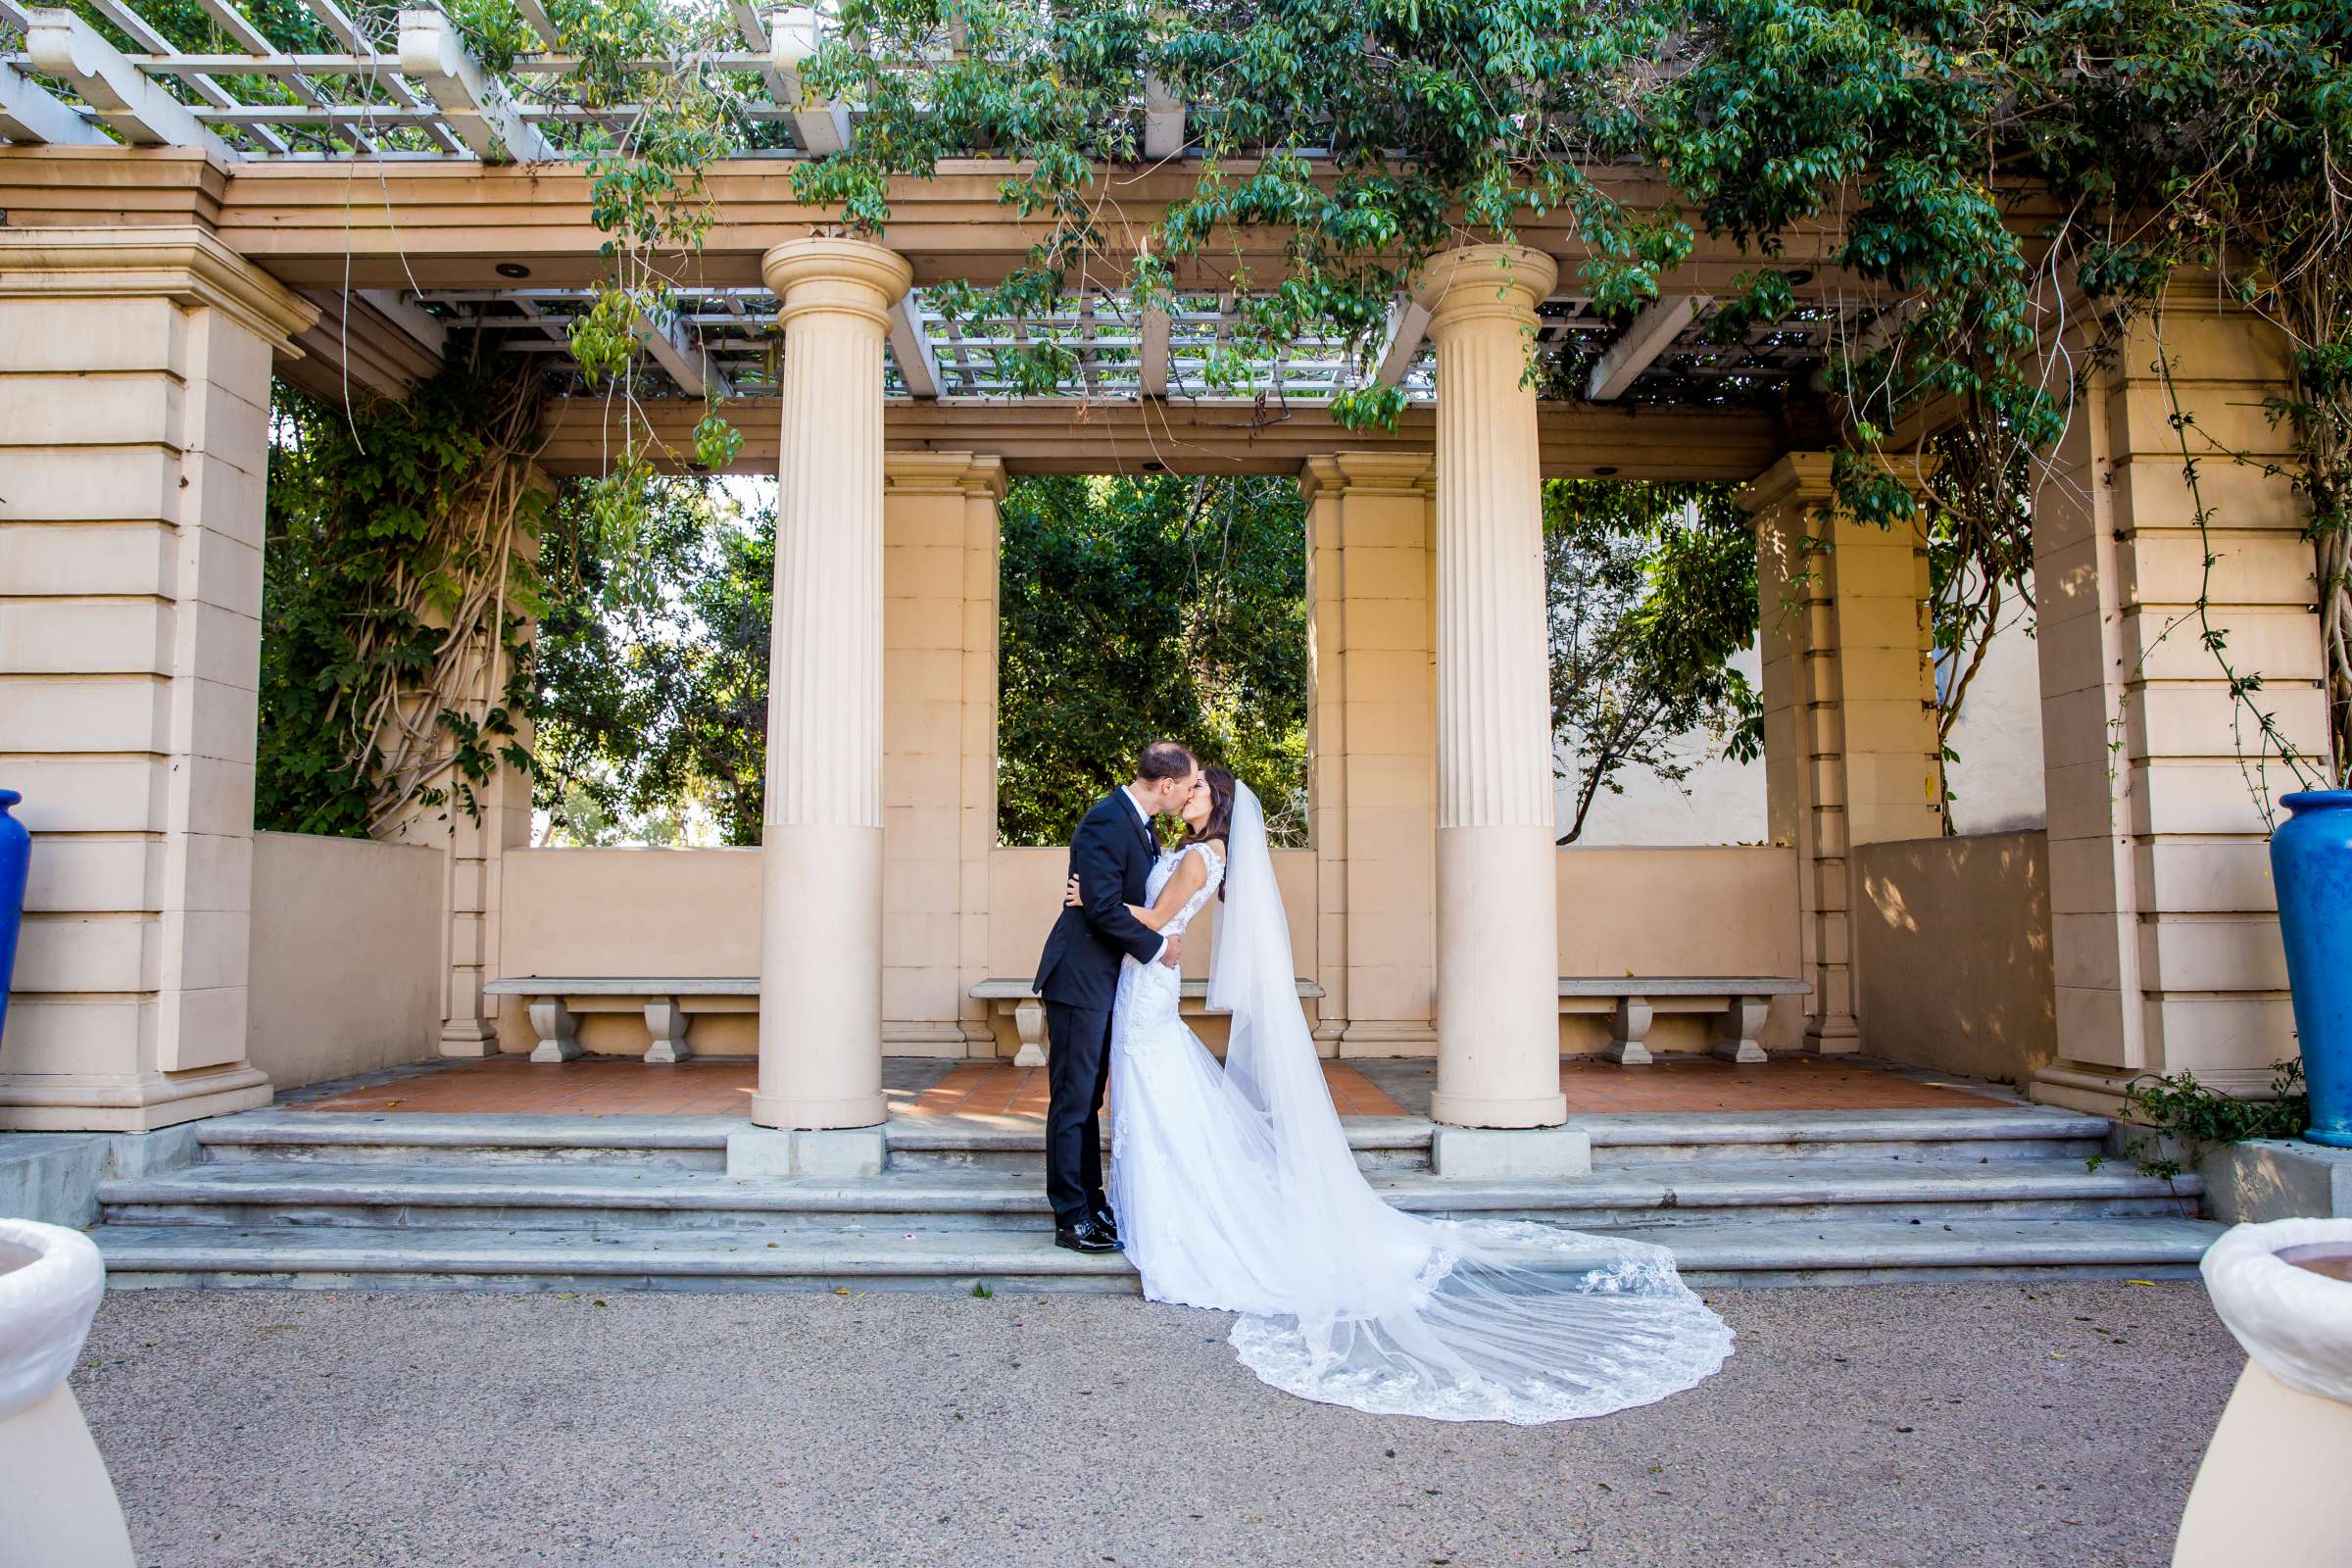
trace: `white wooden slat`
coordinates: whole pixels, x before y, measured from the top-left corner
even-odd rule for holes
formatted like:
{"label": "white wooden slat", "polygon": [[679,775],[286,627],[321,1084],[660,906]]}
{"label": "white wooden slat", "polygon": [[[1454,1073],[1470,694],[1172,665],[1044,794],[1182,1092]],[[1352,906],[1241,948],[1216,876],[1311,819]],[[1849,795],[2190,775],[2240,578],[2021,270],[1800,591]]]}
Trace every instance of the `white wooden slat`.
{"label": "white wooden slat", "polygon": [[889,330],[889,345],[911,396],[922,399],[935,399],[941,395],[942,377],[936,354],[924,326],[915,294],[910,290],[893,306]]}
{"label": "white wooden slat", "polygon": [[484,162],[545,162],[560,156],[542,134],[523,118],[505,86],[484,73],[470,55],[451,19],[436,9],[416,8],[399,13],[399,64],[402,72],[417,80],[440,107],[450,128]]}
{"label": "white wooden slat", "polygon": [[0,61],[0,137],[12,142],[68,145],[112,145],[111,139],[70,106],[15,68]]}
{"label": "white wooden slat", "polygon": [[1392,304],[1389,331],[1379,356],[1374,384],[1385,387],[1398,387],[1419,354],[1431,319],[1429,311],[1408,297],[1400,296]]}
{"label": "white wooden slat", "polygon": [[551,50],[555,49],[560,41],[556,27],[539,0],[516,0],[517,8],[546,47]]}
{"label": "white wooden slat", "polygon": [[[174,49],[172,41],[146,22],[144,18],[122,0],[87,0],[91,5],[116,24],[140,47],[158,55],[169,55]],[[241,108],[239,101],[209,74],[189,72],[184,77],[197,95],[213,106],[222,108]],[[257,125],[252,128],[254,136],[270,152],[282,153],[287,150],[286,142],[266,125]]]}
{"label": "white wooden slat", "polygon": [[658,365],[675,381],[684,395],[716,401],[729,396],[731,390],[723,374],[681,324],[674,320],[664,323],[640,316],[634,327],[635,335]]}
{"label": "white wooden slat", "polygon": [[1153,308],[1144,312],[1139,348],[1139,383],[1142,396],[1165,399],[1169,391],[1172,319],[1165,310]]}
{"label": "white wooden slat", "polygon": [[815,9],[804,6],[768,11],[765,24],[770,43],[770,89],[779,103],[792,107],[796,138],[804,151],[819,156],[847,150],[852,134],[847,109],[807,98],[803,88],[802,66],[817,54],[821,22]]}
{"label": "white wooden slat", "polygon": [[64,10],[43,8],[28,12],[27,50],[35,72],[71,82],[85,104],[127,140],[142,145],[168,145],[201,149],[224,162],[240,162],[242,156],[202,123],[189,109],[144,74],[77,15]]}

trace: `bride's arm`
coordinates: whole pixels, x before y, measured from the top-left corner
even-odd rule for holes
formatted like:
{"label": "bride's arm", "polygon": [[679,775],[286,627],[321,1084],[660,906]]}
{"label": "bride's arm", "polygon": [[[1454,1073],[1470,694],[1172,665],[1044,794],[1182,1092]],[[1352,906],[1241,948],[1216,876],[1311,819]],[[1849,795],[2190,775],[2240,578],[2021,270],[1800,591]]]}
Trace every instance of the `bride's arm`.
{"label": "bride's arm", "polygon": [[[1154,931],[1162,930],[1205,880],[1205,872],[1196,856],[1183,858],[1156,902],[1150,907],[1128,905],[1129,912],[1140,922]],[[1084,906],[1079,878],[1073,875],[1065,887],[1065,906]]]}

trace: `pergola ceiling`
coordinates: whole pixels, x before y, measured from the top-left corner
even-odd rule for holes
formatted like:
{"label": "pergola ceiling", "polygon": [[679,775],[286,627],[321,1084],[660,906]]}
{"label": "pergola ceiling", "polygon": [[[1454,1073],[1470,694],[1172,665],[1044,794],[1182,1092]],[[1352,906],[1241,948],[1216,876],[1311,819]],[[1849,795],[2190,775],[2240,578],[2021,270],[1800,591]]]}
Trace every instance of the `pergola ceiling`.
{"label": "pergola ceiling", "polygon": [[[520,13],[548,50],[487,73],[445,14],[432,8],[345,10],[339,0],[302,0],[299,9],[246,10],[249,0],[197,0],[213,26],[199,48],[167,35],[134,0],[87,0],[71,12],[0,0],[0,143],[34,147],[187,149],[228,169],[375,168],[387,223],[396,223],[389,184],[399,170],[574,166],[588,126],[626,122],[636,106],[586,107],[573,87],[574,60],[554,52],[558,34],[538,0],[518,0]],[[1376,367],[1355,367],[1338,338],[1308,336],[1271,357],[1234,354],[1237,293],[1183,291],[1164,313],[1139,311],[1120,289],[1088,287],[1065,298],[1053,314],[1013,320],[950,319],[926,287],[909,296],[891,334],[890,396],[899,400],[1318,406],[1369,374],[1426,405],[1436,393],[1423,314],[1399,300]],[[1787,318],[1750,327],[1726,344],[1709,341],[1721,306],[1703,292],[1671,293],[1628,321],[1601,317],[1584,297],[1559,295],[1540,310],[1545,398],[1560,402],[1726,409],[1784,403],[1810,393],[1837,334],[1867,331],[1873,307],[1817,286]],[[574,269],[538,257],[465,286],[372,287],[298,279],[330,319],[304,341],[311,373],[397,392],[437,359],[452,335],[483,334],[497,350],[540,357],[555,391],[588,391],[565,342],[565,326],[594,294]],[[724,76],[734,115],[731,168],[757,170],[840,150],[858,135],[857,110],[806,100],[799,74],[826,26],[818,11],[731,2],[740,47],[700,56],[696,68]],[[772,294],[707,276],[638,329],[647,347],[632,393],[651,399],[773,395],[780,348]],[[1187,110],[1139,77],[1133,108],[1146,155],[1179,171],[1187,148]],[[1053,348],[1051,385],[1009,374],[1006,350]],[[1724,287],[1696,272],[1685,288]]]}

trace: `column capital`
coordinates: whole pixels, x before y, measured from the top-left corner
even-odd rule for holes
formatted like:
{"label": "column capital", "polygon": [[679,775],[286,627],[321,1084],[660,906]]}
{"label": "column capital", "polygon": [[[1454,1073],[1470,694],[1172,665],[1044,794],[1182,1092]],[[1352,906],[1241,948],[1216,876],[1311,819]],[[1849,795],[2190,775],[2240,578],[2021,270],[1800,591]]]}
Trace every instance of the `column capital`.
{"label": "column capital", "polygon": [[1001,502],[1006,493],[1007,482],[1003,460],[992,454],[977,454],[967,451],[932,452],[894,452],[885,456],[885,491],[894,494],[959,494],[990,497]]}
{"label": "column capital", "polygon": [[165,297],[179,305],[221,310],[284,354],[296,354],[290,339],[317,323],[318,307],[295,294],[199,223],[163,226],[68,226],[0,230],[0,298],[109,299]]}
{"label": "column capital", "polygon": [[1521,329],[1534,323],[1536,307],[1550,295],[1557,281],[1558,267],[1548,255],[1525,247],[1490,244],[1461,247],[1441,253],[1425,263],[1412,292],[1415,303],[1431,313],[1430,332],[1435,335],[1473,320],[1499,320]]}
{"label": "column capital", "polygon": [[1318,455],[1307,460],[1299,476],[1301,499],[1310,501],[1319,493],[1435,494],[1435,457],[1430,453],[1375,451]]}
{"label": "column capital", "polygon": [[763,280],[780,301],[779,325],[810,311],[857,315],[887,330],[890,311],[911,286],[911,267],[904,257],[882,245],[855,238],[818,236],[788,241],[765,252],[761,265]]}
{"label": "column capital", "polygon": [[[1835,495],[1836,455],[1826,451],[1788,453],[1741,488],[1735,500],[1753,516],[1787,502],[1819,505],[1830,503]],[[1923,489],[1938,461],[1931,454],[1886,456],[1875,461],[1916,494]]]}

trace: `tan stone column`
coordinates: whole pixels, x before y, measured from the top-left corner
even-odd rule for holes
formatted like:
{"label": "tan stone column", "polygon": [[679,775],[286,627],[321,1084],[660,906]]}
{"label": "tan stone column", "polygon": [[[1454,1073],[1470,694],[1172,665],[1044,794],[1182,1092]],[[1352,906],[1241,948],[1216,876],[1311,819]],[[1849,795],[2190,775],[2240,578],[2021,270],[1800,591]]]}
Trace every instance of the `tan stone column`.
{"label": "tan stone column", "polygon": [[270,361],[317,313],[198,226],[161,228],[0,230],[0,775],[25,795],[20,814],[34,833],[32,876],[0,1072],[0,1129],[144,1130],[269,1102],[267,1078],[246,1059],[254,774]]}
{"label": "tan stone column", "polygon": [[1006,484],[1001,460],[965,452],[891,454],[885,462],[884,1039],[892,1054],[994,1055],[996,1042],[983,1004],[969,993],[986,976],[987,857],[995,839],[994,797],[998,509]]}
{"label": "tan stone column", "polygon": [[1309,538],[1308,587],[1313,689],[1309,750],[1318,884],[1319,1039],[1343,1056],[1428,1055],[1436,1051],[1435,780],[1436,702],[1432,572],[1434,475],[1432,459],[1420,454],[1353,453],[1310,460],[1301,476]]}
{"label": "tan stone column", "polygon": [[1464,1127],[1520,1128],[1557,1125],[1566,1113],[1558,1079],[1556,894],[1541,481],[1536,394],[1524,379],[1535,308],[1552,290],[1557,269],[1547,257],[1524,249],[1479,246],[1449,252],[1433,261],[1418,291],[1437,351],[1437,923],[1438,1080],[1432,1118]]}
{"label": "tan stone column", "polygon": [[[2206,649],[2196,610],[2201,588],[2233,667],[2264,679],[2256,700],[2305,754],[2325,756],[2327,737],[2306,505],[2291,487],[2291,434],[2266,415],[2265,400],[2289,386],[2286,344],[2260,318],[2215,301],[2212,287],[2180,284],[2170,299],[2160,334],[2142,322],[2087,383],[2034,502],[2038,656],[2040,661],[2059,1062],[2036,1076],[2034,1098],[2108,1114],[2118,1110],[2123,1086],[2138,1073],[2193,1070],[2201,1083],[2235,1092],[2267,1090],[2271,1062],[2295,1052],[2261,801],[2296,787],[2287,768],[2252,766],[2262,750],[2251,714],[2232,702],[2225,669]],[[2198,476],[2190,489],[2183,434]],[[2172,362],[2173,394],[2156,367]],[[2173,425],[2175,395],[2187,425]]]}
{"label": "tan stone column", "polygon": [[790,1129],[860,1128],[880,1124],[883,937],[883,355],[888,310],[909,287],[910,268],[896,253],[859,239],[814,238],[791,241],[766,253],[762,274],[779,299],[785,349],[764,830],[760,1062],[752,1118],[760,1126]]}
{"label": "tan stone column", "polygon": [[1802,956],[1815,994],[1807,1001],[1806,1049],[1831,1054],[1861,1051],[1864,1031],[1857,1015],[1850,852],[1857,845],[1939,836],[1941,826],[1928,570],[1922,523],[1885,529],[1836,509],[1829,453],[1788,454],[1744,490],[1740,502],[1756,517],[1769,835],[1796,849]]}

